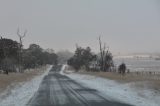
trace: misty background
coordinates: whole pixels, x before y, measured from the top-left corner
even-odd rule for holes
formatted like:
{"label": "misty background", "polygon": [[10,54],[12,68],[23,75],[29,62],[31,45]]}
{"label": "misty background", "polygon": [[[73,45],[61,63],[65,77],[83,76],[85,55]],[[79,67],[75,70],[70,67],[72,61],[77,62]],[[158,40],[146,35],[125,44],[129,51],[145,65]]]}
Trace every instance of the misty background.
{"label": "misty background", "polygon": [[22,32],[26,29],[28,30],[27,36],[24,40],[25,47],[27,47],[32,43],[36,43],[40,45],[44,48],[52,48],[57,51],[62,50],[67,50],[74,51],[76,43],[84,47],[89,46],[93,48],[93,51],[98,52],[99,50],[98,40],[98,36],[101,35],[103,40],[110,48],[113,53],[120,53],[151,52],[160,52],[160,41],[159,43],[160,35],[160,0],[0,0],[0,34],[4,37],[11,38],[17,40],[18,38],[16,34],[18,26]]}

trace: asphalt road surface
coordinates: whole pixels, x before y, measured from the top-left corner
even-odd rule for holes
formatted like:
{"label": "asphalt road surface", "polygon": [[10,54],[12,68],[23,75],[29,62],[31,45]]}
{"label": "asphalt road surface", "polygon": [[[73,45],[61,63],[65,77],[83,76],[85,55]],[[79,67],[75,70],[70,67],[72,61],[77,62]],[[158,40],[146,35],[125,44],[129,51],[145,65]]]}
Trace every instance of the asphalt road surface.
{"label": "asphalt road surface", "polygon": [[39,88],[39,89],[31,99],[27,105],[28,106],[130,106],[132,105],[124,104],[119,102],[107,100],[101,93],[94,89],[90,88],[84,86],[64,75],[59,74],[60,69],[61,71],[61,66],[57,66],[52,68],[47,76],[45,76]]}

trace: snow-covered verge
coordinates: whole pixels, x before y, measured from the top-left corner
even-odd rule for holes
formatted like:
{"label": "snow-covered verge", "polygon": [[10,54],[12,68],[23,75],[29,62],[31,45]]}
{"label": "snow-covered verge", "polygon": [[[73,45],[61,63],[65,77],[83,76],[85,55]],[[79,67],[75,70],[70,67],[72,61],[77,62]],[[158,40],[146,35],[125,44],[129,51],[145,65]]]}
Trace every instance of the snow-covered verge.
{"label": "snow-covered verge", "polygon": [[63,73],[72,79],[82,84],[91,88],[95,88],[96,89],[107,97],[111,99],[112,100],[114,100],[131,104],[137,106],[160,106],[160,95],[156,94],[156,92],[148,89],[140,89],[132,86],[135,84],[131,83],[125,84],[121,84],[112,80],[110,80],[102,78],[89,75],[82,75],[74,73],[67,74]]}
{"label": "snow-covered verge", "polygon": [[63,65],[61,69],[60,74],[64,75],[64,72],[67,66],[68,65]]}
{"label": "snow-covered verge", "polygon": [[[48,66],[50,67],[45,71],[45,73],[38,76],[37,76],[31,80],[27,82],[21,83],[21,85],[17,85],[14,89],[12,89],[8,96],[4,98],[3,99],[0,94],[0,98],[1,96],[0,101],[0,106],[25,106],[30,99],[31,99],[34,94],[38,89],[41,82],[45,75],[47,75],[52,66]],[[6,93],[7,95],[7,92],[8,91],[4,92],[4,94]]]}

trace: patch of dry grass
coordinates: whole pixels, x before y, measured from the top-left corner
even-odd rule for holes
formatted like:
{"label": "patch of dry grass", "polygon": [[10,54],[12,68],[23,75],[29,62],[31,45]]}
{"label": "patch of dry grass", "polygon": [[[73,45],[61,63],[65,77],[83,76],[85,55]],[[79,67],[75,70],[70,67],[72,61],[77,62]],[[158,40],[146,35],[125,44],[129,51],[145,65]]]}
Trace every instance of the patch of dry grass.
{"label": "patch of dry grass", "polygon": [[9,75],[4,74],[0,74],[0,93],[4,91],[8,87],[14,84],[15,85],[19,83],[24,82],[30,80],[36,76],[41,74],[44,73],[44,72],[47,68],[47,66],[45,66],[35,69],[27,70],[23,73],[9,73]]}

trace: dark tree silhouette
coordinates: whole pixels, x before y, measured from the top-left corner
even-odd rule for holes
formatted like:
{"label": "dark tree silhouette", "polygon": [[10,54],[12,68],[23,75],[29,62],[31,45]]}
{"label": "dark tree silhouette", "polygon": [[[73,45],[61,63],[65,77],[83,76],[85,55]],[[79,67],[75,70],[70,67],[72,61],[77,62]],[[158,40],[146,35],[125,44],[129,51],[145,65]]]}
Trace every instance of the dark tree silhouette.
{"label": "dark tree silhouette", "polygon": [[17,42],[10,39],[2,38],[1,36],[0,43],[0,61],[1,69],[7,72],[5,73],[8,73],[8,71],[15,71],[15,70],[13,67],[12,69],[10,68],[15,66],[17,62],[16,60],[18,60],[18,53],[19,47],[19,43],[17,43]]}
{"label": "dark tree silhouette", "polygon": [[55,65],[59,62],[57,61],[58,57],[55,53],[50,53],[43,50],[39,45],[35,44],[31,44],[28,49],[25,49],[23,55],[24,62],[24,66],[25,70],[27,68],[34,68],[38,66],[49,64],[51,64]]}
{"label": "dark tree silhouette", "polygon": [[81,47],[79,47],[77,46],[74,56],[69,59],[68,61],[68,65],[72,66],[74,68],[78,71],[83,65],[87,71],[88,69],[89,71],[89,65],[91,61],[95,59],[96,56],[94,55],[93,54],[91,51],[90,47],[85,48],[85,49]]}
{"label": "dark tree silhouette", "polygon": [[118,69],[119,73],[124,75],[126,72],[126,68],[127,70],[125,63],[122,63],[119,67]]}

